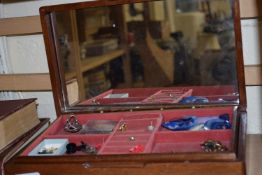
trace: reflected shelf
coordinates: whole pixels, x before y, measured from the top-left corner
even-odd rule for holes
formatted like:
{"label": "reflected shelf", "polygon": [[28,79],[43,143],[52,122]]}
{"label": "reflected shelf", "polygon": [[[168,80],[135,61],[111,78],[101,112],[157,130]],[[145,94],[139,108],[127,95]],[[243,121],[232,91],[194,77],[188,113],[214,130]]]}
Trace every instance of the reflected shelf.
{"label": "reflected shelf", "polygon": [[[125,53],[124,49],[116,49],[118,50],[111,51],[105,54],[97,56],[92,57],[88,57],[84,59],[81,61],[82,65],[81,68],[81,72],[83,73],[90,70],[98,67],[115,59],[121,56]],[[67,80],[69,80],[76,77],[76,72],[74,71],[68,71],[67,73],[66,71],[65,78]]]}
{"label": "reflected shelf", "polygon": [[99,56],[84,58],[86,59],[82,60],[82,66],[81,68],[82,72],[85,72],[98,67],[117,58],[124,54],[125,53],[124,49],[116,49],[118,50],[111,51],[105,54]]}
{"label": "reflected shelf", "polygon": [[76,72],[72,71],[68,72],[66,72],[65,75],[65,80],[68,81],[76,77]]}

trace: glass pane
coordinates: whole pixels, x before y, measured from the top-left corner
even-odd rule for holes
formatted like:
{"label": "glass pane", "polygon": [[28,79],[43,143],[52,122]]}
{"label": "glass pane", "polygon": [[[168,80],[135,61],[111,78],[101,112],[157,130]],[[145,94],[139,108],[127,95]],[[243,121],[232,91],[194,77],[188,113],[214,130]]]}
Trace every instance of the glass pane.
{"label": "glass pane", "polygon": [[195,103],[199,104],[206,103],[238,103],[238,94],[236,72],[236,57],[234,27],[234,20],[231,0],[211,0],[207,1],[197,0],[165,0],[152,2],[118,5],[107,7],[95,7],[77,10],[57,12],[53,13],[53,25],[57,43],[57,50],[59,61],[61,65],[61,75],[67,85],[67,99],[71,105],[88,105],[137,104],[182,104]]}

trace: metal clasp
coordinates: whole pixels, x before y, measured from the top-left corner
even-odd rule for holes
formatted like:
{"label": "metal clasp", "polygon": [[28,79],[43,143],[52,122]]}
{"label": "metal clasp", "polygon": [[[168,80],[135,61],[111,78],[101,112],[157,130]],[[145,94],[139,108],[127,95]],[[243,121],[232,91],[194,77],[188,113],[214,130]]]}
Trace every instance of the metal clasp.
{"label": "metal clasp", "polygon": [[91,165],[87,162],[85,163],[83,163],[82,166],[86,169],[91,168]]}

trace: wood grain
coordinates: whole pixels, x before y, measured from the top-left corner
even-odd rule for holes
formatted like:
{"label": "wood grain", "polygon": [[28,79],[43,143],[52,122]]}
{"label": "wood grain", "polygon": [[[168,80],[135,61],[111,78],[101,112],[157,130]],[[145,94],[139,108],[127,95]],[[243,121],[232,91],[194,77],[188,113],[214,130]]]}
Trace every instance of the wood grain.
{"label": "wood grain", "polygon": [[241,18],[252,18],[261,17],[262,15],[262,11],[261,13],[262,8],[262,4],[261,0],[240,0],[240,6]]}
{"label": "wood grain", "polygon": [[245,84],[248,86],[261,86],[262,84],[262,66],[260,65],[252,65],[248,66],[245,66],[245,74],[246,80]]}
{"label": "wood grain", "polygon": [[38,16],[27,16],[29,17],[24,17],[8,18],[0,19],[0,36],[19,35],[34,34],[41,33],[42,31],[40,20],[40,17]]}
{"label": "wood grain", "polygon": [[116,167],[98,168],[85,168],[82,164],[72,163],[63,163],[65,164],[57,163],[52,164],[48,163],[44,165],[42,164],[19,164],[7,165],[6,172],[5,174],[8,175],[26,172],[38,172],[44,175],[54,175],[61,174],[68,175],[73,174],[84,175],[88,174],[97,175],[135,175],[133,174],[142,175],[150,175],[148,174],[157,175],[166,175],[170,174],[175,175],[244,175],[243,163],[239,162],[212,162],[196,163],[190,162],[186,163],[179,163],[172,162],[168,163],[149,163],[142,167],[122,167],[114,168]]}
{"label": "wood grain", "polygon": [[52,90],[50,81],[50,77],[48,73],[44,73],[42,74],[0,74],[0,90],[3,91],[48,91]]}

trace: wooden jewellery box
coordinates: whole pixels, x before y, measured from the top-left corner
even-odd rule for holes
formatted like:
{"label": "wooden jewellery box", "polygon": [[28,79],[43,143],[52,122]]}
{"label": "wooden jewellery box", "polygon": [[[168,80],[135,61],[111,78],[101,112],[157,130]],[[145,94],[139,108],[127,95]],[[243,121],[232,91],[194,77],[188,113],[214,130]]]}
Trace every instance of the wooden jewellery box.
{"label": "wooden jewellery box", "polygon": [[37,172],[42,175],[72,174],[113,175],[145,174],[202,175],[245,175],[246,98],[243,65],[242,46],[238,0],[193,0],[189,1],[179,0],[102,0],[50,6],[40,8],[43,31],[51,78],[57,118],[41,135],[5,164],[5,174],[10,175]]}

